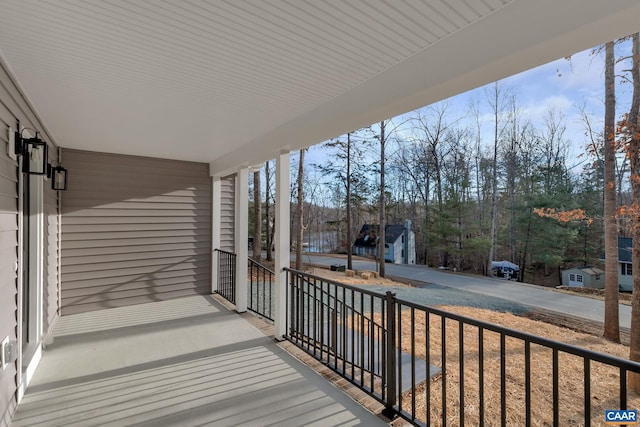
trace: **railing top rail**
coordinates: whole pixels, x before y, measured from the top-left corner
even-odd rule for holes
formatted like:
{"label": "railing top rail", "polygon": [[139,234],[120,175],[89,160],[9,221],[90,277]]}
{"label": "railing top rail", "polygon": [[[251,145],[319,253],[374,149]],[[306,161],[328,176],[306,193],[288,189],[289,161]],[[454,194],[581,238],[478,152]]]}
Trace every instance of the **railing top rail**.
{"label": "railing top rail", "polygon": [[214,249],[215,252],[219,252],[225,254],[236,256],[236,254],[232,252],[231,252],[216,248],[217,249]]}
{"label": "railing top rail", "polygon": [[319,276],[308,273],[285,267],[283,270],[289,272],[322,281],[326,283],[345,288],[351,290],[359,292],[370,296],[385,299],[385,293],[364,289],[360,287],[355,286],[346,284]]}
{"label": "railing top rail", "polygon": [[255,265],[271,273],[271,274],[275,274],[276,273],[267,267],[251,258],[248,258],[250,264]]}
{"label": "railing top rail", "polygon": [[631,371],[640,373],[640,363],[610,355],[586,349],[561,342],[549,339],[525,332],[482,321],[465,316],[398,298],[396,298],[396,302],[401,305],[425,311],[454,320],[480,327],[484,329],[516,338],[571,354],[581,357],[586,357],[595,361],[604,363]]}

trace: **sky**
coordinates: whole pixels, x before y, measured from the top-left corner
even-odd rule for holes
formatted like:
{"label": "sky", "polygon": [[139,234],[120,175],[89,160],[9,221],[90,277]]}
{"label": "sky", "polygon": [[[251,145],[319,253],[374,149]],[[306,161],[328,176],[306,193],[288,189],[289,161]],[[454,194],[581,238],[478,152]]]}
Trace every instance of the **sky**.
{"label": "sky", "polygon": [[[567,164],[571,167],[578,167],[587,160],[585,153],[586,142],[585,129],[581,113],[582,108],[591,118],[592,126],[597,130],[602,129],[604,110],[604,52],[594,53],[592,48],[573,55],[569,58],[562,58],[552,62],[501,80],[500,84],[512,91],[516,98],[521,112],[534,126],[541,129],[550,108],[555,109],[562,117],[566,129],[564,137],[568,144],[569,160]],[[493,131],[491,123],[493,118],[488,108],[486,91],[490,84],[442,101],[447,104],[448,117],[452,120],[459,118],[462,125],[469,116],[469,106],[473,99],[483,108],[486,125],[482,125],[485,132]],[[619,79],[616,87],[617,105],[617,118],[629,108],[631,85],[623,83]],[[326,160],[327,152],[318,144],[310,149],[306,157],[306,164],[322,163]],[[630,42],[616,46],[616,57],[628,55],[630,51]],[[623,68],[629,68],[627,63],[623,61],[616,66],[616,74],[622,74]],[[297,156],[293,155],[292,164],[297,164]],[[392,119],[397,122],[404,120],[400,116]],[[469,123],[474,129],[476,124]],[[314,172],[308,168],[309,174]]]}

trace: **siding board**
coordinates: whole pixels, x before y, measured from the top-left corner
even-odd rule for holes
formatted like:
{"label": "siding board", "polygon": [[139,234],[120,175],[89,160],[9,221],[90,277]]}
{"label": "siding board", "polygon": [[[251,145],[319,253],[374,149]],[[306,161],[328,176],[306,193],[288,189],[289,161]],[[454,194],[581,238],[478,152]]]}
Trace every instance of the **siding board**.
{"label": "siding board", "polygon": [[[65,276],[65,281],[73,282],[79,280],[84,280],[88,282],[97,279],[101,279],[111,277],[116,277],[139,274],[154,274],[161,272],[184,270],[196,270],[202,268],[209,268],[209,263],[187,261],[179,264],[175,264],[167,266],[163,262],[151,263],[145,266],[125,267],[112,269],[102,266],[102,270],[93,268],[89,270],[80,266],[68,267],[69,272]],[[159,270],[159,265],[164,267]]]}
{"label": "siding board", "polygon": [[69,171],[69,189],[63,197],[62,248],[62,313],[66,314],[141,303],[181,296],[208,293],[210,285],[211,221],[211,187],[207,164],[72,150],[63,150],[64,165]]}
{"label": "siding board", "polygon": [[128,246],[125,248],[119,246],[113,247],[88,248],[74,249],[65,248],[65,254],[67,257],[88,256],[98,255],[123,254],[149,253],[169,251],[176,251],[188,249],[208,249],[210,245],[208,240],[201,242],[168,244],[160,246],[160,248],[156,245],[148,245]]}
{"label": "siding board", "polygon": [[236,175],[232,175],[221,180],[221,200],[220,249],[231,252],[235,252],[235,181]]}
{"label": "siding board", "polygon": [[[19,177],[18,162],[8,157],[7,153],[8,145],[7,130],[9,125],[16,132],[18,120],[23,127],[39,130],[42,138],[49,144],[49,153],[55,156],[57,149],[47,131],[0,60],[0,244],[0,338],[8,337],[13,340],[17,340],[18,322],[17,302],[19,275],[15,268],[20,248],[18,246],[20,230],[18,228],[19,212],[18,205],[19,201],[18,188]],[[56,319],[57,311],[56,302],[49,297],[57,293],[58,280],[50,272],[57,267],[55,261],[57,257],[58,235],[49,235],[45,224],[45,263],[43,290],[45,297],[42,309],[45,328]],[[12,363],[6,370],[0,370],[0,426],[6,426],[17,407],[15,398],[17,386],[17,363]],[[50,204],[52,197],[57,198],[55,194],[48,194],[45,189],[45,210],[49,209],[49,213],[57,217],[57,204]]]}
{"label": "siding board", "polygon": [[[131,253],[118,253],[114,254],[106,254],[91,256],[85,256],[67,257],[68,262],[76,265],[89,264],[95,264],[107,262],[109,263],[123,261],[131,259]],[[208,248],[196,249],[189,249],[172,251],[172,254],[177,257],[185,257],[205,255],[209,253]],[[144,259],[149,260],[149,259],[162,258],[166,256],[166,251],[143,252],[135,257],[140,260]]]}
{"label": "siding board", "polygon": [[210,239],[203,235],[198,235],[196,236],[185,236],[173,237],[153,238],[131,239],[107,240],[81,240],[65,242],[65,249],[96,248],[121,247],[124,253],[128,246],[149,245],[155,245],[158,251],[164,249],[160,245],[169,245],[178,243],[189,243],[193,244],[207,242],[210,244]]}
{"label": "siding board", "polygon": [[87,224],[92,225],[121,224],[190,224],[194,223],[201,224],[208,224],[205,219],[191,216],[191,217],[186,216],[178,217],[171,216],[153,217],[112,217],[88,216],[84,217],[80,216],[65,216],[65,220],[63,223],[63,227],[71,225],[83,225]]}
{"label": "siding board", "polygon": [[128,296],[122,299],[116,298],[106,299],[99,301],[83,302],[82,300],[76,301],[72,304],[68,303],[64,314],[71,314],[110,308],[119,307],[127,305],[131,305],[147,303],[151,301],[161,301],[184,297],[193,295],[196,291],[192,289],[187,289],[170,292],[157,292],[154,294],[144,294],[140,296]]}
{"label": "siding board", "polygon": [[[58,192],[51,189],[50,181],[45,183],[44,188],[44,248],[46,256],[44,258],[44,278],[45,282],[44,293],[44,331],[49,331],[55,322],[60,304],[59,299],[59,285],[58,281],[59,275],[59,227]],[[58,155],[57,150],[49,150],[49,161],[53,164],[58,164]]]}
{"label": "siding board", "polygon": [[[69,291],[92,288],[103,286],[127,286],[142,281],[140,275],[124,275],[126,276],[110,277],[103,277],[95,279],[90,282],[91,286],[87,286],[89,282],[85,280],[71,281],[66,281],[65,286]],[[189,269],[170,271],[158,272],[153,275],[156,281],[171,280],[176,281],[176,279],[188,277],[202,279],[207,273],[206,267],[199,269]]]}
{"label": "siding board", "polygon": [[202,276],[197,276],[190,275],[173,278],[161,279],[154,279],[152,283],[145,281],[128,282],[123,284],[115,285],[111,285],[111,291],[102,292],[97,295],[94,287],[69,289],[65,294],[65,298],[69,299],[84,297],[85,302],[92,300],[97,301],[103,301],[105,296],[112,298],[123,298],[126,291],[137,296],[147,294],[151,291],[154,292],[154,287],[158,287],[163,292],[167,292],[187,289],[194,286],[197,281],[206,279]]}

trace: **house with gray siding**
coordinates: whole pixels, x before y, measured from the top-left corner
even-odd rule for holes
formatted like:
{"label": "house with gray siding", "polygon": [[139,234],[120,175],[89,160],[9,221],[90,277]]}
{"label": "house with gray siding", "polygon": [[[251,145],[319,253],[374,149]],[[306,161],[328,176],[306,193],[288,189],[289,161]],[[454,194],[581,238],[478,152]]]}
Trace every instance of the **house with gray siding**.
{"label": "house with gray siding", "polygon": [[[386,262],[398,264],[415,264],[416,258],[415,233],[411,227],[411,221],[405,220],[404,224],[389,224],[385,225],[385,248],[384,253]],[[376,257],[378,255],[379,233],[379,225],[373,224],[364,224],[361,229],[353,245],[353,254],[363,256],[372,256]]]}
{"label": "house with gray siding", "polygon": [[618,237],[618,281],[620,290],[627,292],[631,292],[633,290],[632,261],[632,238],[622,237]]}
{"label": "house with gray siding", "polygon": [[[54,332],[69,319],[159,304],[218,293],[219,277],[217,250],[233,251],[236,294],[235,311],[247,311],[248,175],[254,166],[276,159],[274,338],[286,338],[286,272],[290,259],[290,153],[573,53],[638,31],[639,4],[636,0],[602,1],[534,1],[490,0],[358,3],[350,6],[339,2],[168,2],[7,0],[0,2],[0,357],[0,427],[15,423],[26,393],[52,393],[43,401],[56,402],[51,382],[29,388],[50,354],[82,336],[95,348],[126,333],[140,338],[134,345],[152,345],[165,356],[146,365],[160,370],[169,361],[185,363],[212,357],[206,348],[187,355],[175,355],[174,343],[151,340],[158,331],[142,324],[105,330],[109,325],[86,325],[57,340]],[[122,415],[121,424],[161,422],[139,406]],[[63,384],[85,381],[84,395],[98,390],[99,374],[76,375],[72,370]],[[165,404],[168,422],[199,414]],[[44,426],[69,406],[53,404],[41,412]],[[96,354],[95,360],[129,356],[130,348],[117,348],[113,354]],[[127,365],[116,372],[126,381],[134,361],[126,360]],[[237,331],[220,326],[220,337],[234,337]],[[187,323],[194,329],[205,314],[193,315]],[[88,411],[78,407],[78,423],[87,422]],[[110,404],[108,410],[118,415],[122,402]],[[251,342],[227,350],[246,349]],[[189,309],[182,307],[179,315],[189,315]]]}

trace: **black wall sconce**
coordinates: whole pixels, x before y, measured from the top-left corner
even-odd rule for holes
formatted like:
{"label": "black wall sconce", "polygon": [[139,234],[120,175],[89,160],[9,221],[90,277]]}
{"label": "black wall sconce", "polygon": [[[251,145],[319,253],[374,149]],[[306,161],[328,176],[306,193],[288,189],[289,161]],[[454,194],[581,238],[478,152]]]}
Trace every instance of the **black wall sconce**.
{"label": "black wall sconce", "polygon": [[[22,172],[26,174],[39,175],[43,175],[52,180],[51,186],[53,190],[59,191],[63,191],[67,189],[68,170],[60,165],[54,167],[48,163],[48,144],[39,137],[39,133],[35,130],[35,136],[30,138],[23,138],[23,132],[28,129],[13,133],[9,126],[9,142],[16,148],[10,149],[9,153],[11,158],[16,159],[18,154],[23,156],[23,162]],[[20,124],[18,121],[18,129],[20,129]],[[34,132],[30,129],[27,130]]]}
{"label": "black wall sconce", "polygon": [[51,169],[52,185],[52,190],[63,191],[67,189],[67,169],[59,165]]}
{"label": "black wall sconce", "polygon": [[39,138],[38,133],[32,138],[22,138],[22,132],[16,132],[15,139],[15,147],[16,154],[23,156],[23,172],[27,174],[43,175],[47,175],[48,155],[48,147],[47,143]]}

